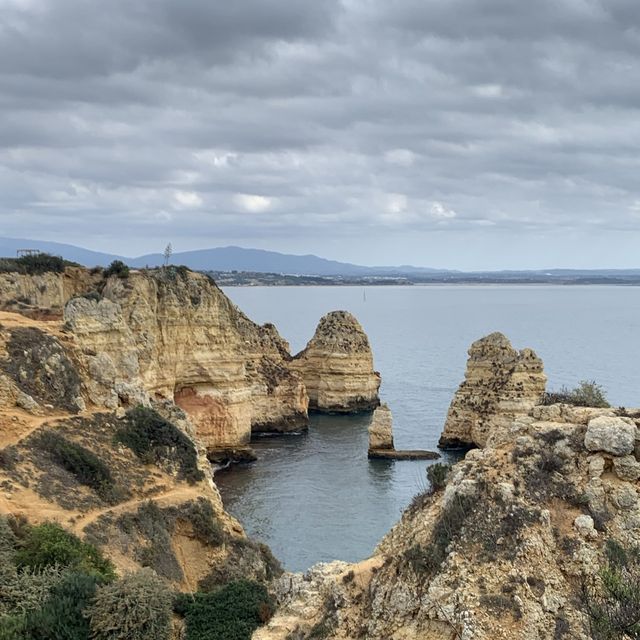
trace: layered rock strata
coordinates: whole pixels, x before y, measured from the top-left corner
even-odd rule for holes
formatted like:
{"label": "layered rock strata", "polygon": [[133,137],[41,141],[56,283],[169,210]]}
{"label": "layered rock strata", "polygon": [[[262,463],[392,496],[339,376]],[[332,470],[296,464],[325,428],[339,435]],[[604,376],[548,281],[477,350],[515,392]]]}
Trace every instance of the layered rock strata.
{"label": "layered rock strata", "polygon": [[249,442],[253,426],[260,430],[272,428],[280,430],[305,428],[307,418],[307,397],[302,378],[285,366],[289,347],[272,325],[261,327],[247,319],[206,276],[184,270],[166,269],[147,273],[133,272],[125,279],[113,277],[106,281],[98,299],[85,297],[73,298],[65,307],[65,321],[74,338],[88,372],[87,389],[89,400],[98,405],[114,408],[120,403],[131,404],[144,403],[147,396],[173,400],[186,411],[197,426],[199,436],[209,449],[238,447]]}
{"label": "layered rock strata", "polygon": [[531,349],[516,350],[502,333],[495,332],[473,343],[469,350],[465,378],[456,392],[449,408],[444,429],[438,445],[443,448],[483,447],[492,429],[496,428],[496,422],[503,423],[518,415],[527,414],[540,400],[545,390],[546,378],[543,371],[543,363]]}
{"label": "layered rock strata", "polygon": [[292,369],[300,373],[304,381],[309,397],[309,410],[330,413],[354,413],[370,411],[376,408],[380,402],[378,394],[380,383],[380,375],[374,369],[372,351],[366,334],[354,316],[345,311],[334,311],[324,316],[320,321],[314,335],[304,350],[295,356],[290,364]]}
{"label": "layered rock strata", "polygon": [[424,450],[396,450],[394,445],[393,430],[393,419],[391,410],[385,402],[373,411],[372,419],[368,429],[369,442],[368,447],[368,458],[373,459],[400,460],[405,459],[436,459],[440,457],[438,453]]}

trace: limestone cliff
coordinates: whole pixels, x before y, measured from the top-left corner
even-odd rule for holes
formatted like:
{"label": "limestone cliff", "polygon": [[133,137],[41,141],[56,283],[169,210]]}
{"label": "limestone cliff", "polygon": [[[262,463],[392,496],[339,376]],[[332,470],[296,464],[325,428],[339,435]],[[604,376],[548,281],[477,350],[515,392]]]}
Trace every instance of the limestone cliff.
{"label": "limestone cliff", "polygon": [[16,272],[0,273],[0,308],[24,312],[29,312],[37,316],[38,312],[50,315],[61,314],[64,306],[71,297],[84,293],[94,287],[98,277],[85,269],[77,267],[67,267],[63,273],[48,272],[36,275],[29,275]]}
{"label": "limestone cliff", "polygon": [[73,337],[59,323],[38,321],[0,311],[0,515],[24,516],[31,524],[52,520],[102,548],[121,572],[148,565],[179,589],[192,591],[205,584],[207,589],[242,576],[268,582],[280,569],[267,548],[248,539],[240,525],[224,511],[221,499],[213,480],[205,449],[197,439],[197,429],[185,413],[169,400],[154,400],[148,408],[106,410],[83,401],[84,386],[89,380]]}
{"label": "limestone cliff", "polygon": [[338,562],[313,567],[306,575],[284,576],[277,587],[281,607],[272,621],[254,634],[254,640],[326,637],[341,640],[583,640],[593,639],[589,612],[602,588],[602,570],[616,560],[611,550],[640,545],[639,446],[640,410],[625,412],[554,405],[537,407],[497,425],[488,435],[483,448],[472,450],[449,472],[446,487],[419,493],[393,530],[383,539],[370,559],[354,564]]}
{"label": "limestone cliff", "polygon": [[284,365],[289,348],[272,325],[260,327],[245,317],[207,276],[180,269],[169,269],[147,272],[133,272],[125,279],[111,277],[105,282],[99,297],[76,297],[65,306],[65,322],[74,339],[87,371],[87,391],[90,402],[113,409],[120,403],[134,404],[145,401],[146,396],[173,400],[186,411],[197,426],[198,435],[209,449],[248,444],[252,430],[303,428],[307,420],[307,397],[302,379]]}
{"label": "limestone cliff", "polygon": [[453,447],[484,446],[492,429],[496,428],[496,422],[504,422],[518,415],[527,414],[532,407],[538,403],[545,389],[546,378],[543,372],[543,363],[531,349],[516,350],[502,333],[495,332],[473,343],[469,350],[465,379],[458,389],[450,405],[439,446],[446,448]]}
{"label": "limestone cliff", "polygon": [[296,355],[291,363],[291,367],[300,373],[305,383],[309,397],[309,409],[332,413],[351,413],[374,410],[379,404],[380,375],[374,370],[372,353],[367,336],[354,316],[344,311],[334,311],[324,316],[320,321],[313,337],[302,352]]}

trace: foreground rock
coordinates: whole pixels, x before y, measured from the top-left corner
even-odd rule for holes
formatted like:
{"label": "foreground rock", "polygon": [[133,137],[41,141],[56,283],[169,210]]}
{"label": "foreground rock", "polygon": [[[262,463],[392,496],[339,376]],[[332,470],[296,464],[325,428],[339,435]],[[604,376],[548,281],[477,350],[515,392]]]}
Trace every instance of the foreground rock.
{"label": "foreground rock", "polygon": [[[459,413],[449,412],[461,441],[483,446],[470,452],[446,474],[445,486],[416,495],[399,522],[381,542],[371,558],[356,564],[335,563],[319,565],[303,576],[285,575],[278,583],[279,610],[274,618],[253,636],[257,640],[285,640],[320,637],[348,640],[583,640],[591,639],[589,589],[596,588],[616,543],[632,549],[640,546],[640,497],[637,483],[640,478],[640,412],[561,405],[526,407],[543,388],[542,364],[531,351],[515,352],[503,336],[494,335],[472,346],[467,380],[451,406]],[[387,408],[381,408],[371,431],[371,443],[382,450],[392,447],[391,422]],[[486,405],[479,402],[485,389],[489,392]]]}
{"label": "foreground rock", "polygon": [[440,457],[438,453],[422,450],[396,450],[394,446],[392,420],[392,412],[386,404],[382,404],[381,406],[375,409],[368,431],[369,438],[368,455],[369,459],[381,459],[394,460],[409,459],[413,460],[420,459],[436,459]]}
{"label": "foreground rock", "polygon": [[372,353],[367,336],[354,316],[345,311],[334,311],[324,316],[320,321],[313,337],[302,352],[296,355],[291,363],[292,368],[302,376],[309,396],[309,409],[329,413],[354,413],[370,411],[376,408],[380,403],[378,393],[380,385],[380,375],[374,370]]}
{"label": "foreground rock", "polygon": [[469,350],[465,379],[458,389],[449,408],[444,429],[438,445],[443,448],[463,448],[484,446],[492,430],[518,415],[526,415],[540,400],[545,390],[546,378],[543,372],[543,363],[531,349],[515,350],[505,335],[495,332],[473,343]]}

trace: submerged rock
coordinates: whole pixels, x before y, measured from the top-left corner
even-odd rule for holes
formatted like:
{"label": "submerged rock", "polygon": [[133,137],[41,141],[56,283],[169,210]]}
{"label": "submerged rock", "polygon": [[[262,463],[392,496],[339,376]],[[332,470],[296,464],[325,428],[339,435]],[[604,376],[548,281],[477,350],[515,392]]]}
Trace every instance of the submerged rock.
{"label": "submerged rock", "polygon": [[292,368],[303,377],[309,397],[309,409],[327,413],[354,413],[370,411],[376,408],[380,403],[378,393],[380,382],[380,375],[374,370],[372,353],[367,336],[359,323],[353,315],[345,311],[334,311],[324,316],[320,321],[313,337],[302,352],[296,355],[291,363]]}
{"label": "submerged rock", "polygon": [[502,333],[495,332],[473,343],[469,350],[465,379],[457,390],[449,408],[444,429],[439,442],[439,447],[448,448],[484,446],[491,431],[499,424],[507,424],[514,417],[527,414],[539,401],[545,389],[546,380],[541,359],[530,349],[516,350]]}

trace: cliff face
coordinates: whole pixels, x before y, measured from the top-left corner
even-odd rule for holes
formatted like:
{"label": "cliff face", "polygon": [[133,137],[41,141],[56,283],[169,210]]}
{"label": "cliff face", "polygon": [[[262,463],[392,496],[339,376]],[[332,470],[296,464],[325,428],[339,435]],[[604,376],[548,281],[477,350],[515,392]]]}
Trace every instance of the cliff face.
{"label": "cliff face", "polygon": [[201,583],[209,588],[242,577],[268,582],[279,569],[267,548],[248,539],[239,523],[226,513],[211,474],[205,448],[197,440],[197,428],[172,401],[153,401],[150,407],[126,412],[122,408],[112,411],[85,403],[88,370],[73,338],[58,322],[43,322],[0,311],[0,515],[24,516],[31,524],[52,520],[103,549],[121,572],[149,566],[180,590],[196,590]]}
{"label": "cliff face", "polygon": [[53,313],[61,313],[64,306],[69,299],[90,289],[98,279],[84,268],[67,267],[64,273],[56,273],[50,272],[37,275],[29,275],[17,273],[0,273],[0,308],[12,310],[29,311],[47,311]]}
{"label": "cliff face", "polygon": [[448,447],[484,446],[492,429],[496,428],[496,422],[503,422],[518,415],[527,414],[532,407],[538,403],[545,389],[546,378],[543,372],[543,363],[531,349],[515,350],[507,338],[501,333],[493,333],[471,344],[465,379],[458,389],[450,405],[439,446]]}
{"label": "cliff face", "polygon": [[[277,586],[281,606],[271,623],[254,633],[254,640],[283,640],[293,638],[329,637],[339,640],[584,640],[593,639],[590,614],[603,591],[603,570],[620,562],[620,547],[637,548],[640,543],[640,410],[619,410],[561,405],[522,407],[520,395],[501,404],[502,396],[493,405],[497,413],[479,448],[472,450],[448,472],[445,488],[435,487],[416,495],[399,522],[381,542],[370,559],[354,564],[339,562],[314,566],[306,575],[284,576]],[[524,357],[529,372],[532,352],[514,353],[503,338],[494,336],[471,347],[472,362],[486,362],[488,349],[508,364],[507,389]],[[613,608],[608,611],[622,620],[628,612]],[[478,380],[496,380],[493,368],[485,369],[488,374]],[[540,376],[538,360],[531,375]]]}
{"label": "cliff face", "polygon": [[186,411],[197,426],[199,436],[208,448],[218,448],[248,443],[252,428],[265,429],[273,425],[287,425],[298,428],[307,424],[307,398],[302,380],[283,365],[288,346],[271,326],[259,327],[246,318],[211,281],[202,275],[186,271],[158,270],[149,274],[133,273],[126,279],[110,278],[103,287],[100,299],[74,298],[65,307],[65,321],[74,338],[88,370],[87,390],[90,402],[114,409],[121,402],[132,404],[144,401],[145,396],[173,400]]}
{"label": "cliff face", "polygon": [[291,363],[291,367],[303,377],[309,396],[309,409],[332,413],[350,413],[374,410],[380,403],[378,393],[380,382],[380,375],[374,370],[372,353],[367,336],[354,316],[344,311],[335,311],[324,316],[320,321],[313,337],[302,352],[296,355]]}

